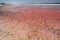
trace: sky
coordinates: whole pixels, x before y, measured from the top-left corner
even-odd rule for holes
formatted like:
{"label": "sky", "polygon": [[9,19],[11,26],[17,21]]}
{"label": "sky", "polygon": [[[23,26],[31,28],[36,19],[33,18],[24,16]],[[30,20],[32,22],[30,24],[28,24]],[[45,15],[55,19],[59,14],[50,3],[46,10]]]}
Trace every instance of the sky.
{"label": "sky", "polygon": [[34,3],[38,3],[36,4],[43,3],[60,3],[60,0],[0,0],[0,4],[2,2],[6,3],[15,4],[20,4],[29,3],[27,4],[32,3],[30,4]]}

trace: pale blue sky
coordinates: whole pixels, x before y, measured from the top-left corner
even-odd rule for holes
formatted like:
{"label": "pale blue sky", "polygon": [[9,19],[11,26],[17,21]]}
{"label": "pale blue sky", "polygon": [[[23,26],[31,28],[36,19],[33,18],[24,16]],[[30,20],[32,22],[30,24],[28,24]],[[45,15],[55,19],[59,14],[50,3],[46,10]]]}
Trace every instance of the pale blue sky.
{"label": "pale blue sky", "polygon": [[60,3],[60,0],[0,0],[0,4],[2,2],[8,3],[17,4],[29,3]]}

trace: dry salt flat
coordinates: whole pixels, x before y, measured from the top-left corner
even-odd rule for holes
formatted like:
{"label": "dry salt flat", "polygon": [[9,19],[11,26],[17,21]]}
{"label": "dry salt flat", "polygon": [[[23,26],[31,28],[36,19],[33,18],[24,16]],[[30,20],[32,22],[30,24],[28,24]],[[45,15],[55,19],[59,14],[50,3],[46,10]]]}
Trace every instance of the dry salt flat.
{"label": "dry salt flat", "polygon": [[56,6],[50,5],[51,6],[45,5],[36,5],[38,6],[34,5],[14,5],[16,6],[12,5],[6,5],[0,8],[0,40],[60,40],[60,11],[59,13],[60,9],[60,7],[58,4],[57,6],[55,5]]}

